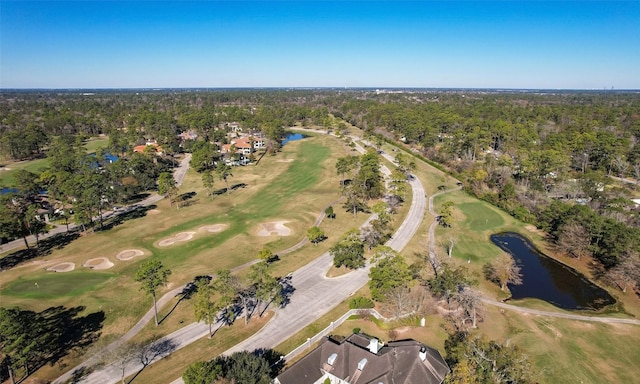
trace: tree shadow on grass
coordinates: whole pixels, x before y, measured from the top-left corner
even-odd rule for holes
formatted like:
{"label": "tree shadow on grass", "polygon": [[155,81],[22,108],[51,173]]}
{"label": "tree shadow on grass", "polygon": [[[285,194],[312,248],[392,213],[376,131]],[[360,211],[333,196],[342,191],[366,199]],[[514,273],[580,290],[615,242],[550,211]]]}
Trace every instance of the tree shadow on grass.
{"label": "tree shadow on grass", "polygon": [[39,247],[19,250],[9,254],[0,260],[0,271],[12,268],[22,263],[38,257],[48,255],[55,249],[62,249],[80,236],[80,232],[78,228],[71,230],[72,231],[57,234],[39,241]]}
{"label": "tree shadow on grass", "polygon": [[142,365],[142,368],[127,382],[129,383],[133,382],[148,365],[167,356],[177,349],[177,345],[174,341],[167,339],[162,339],[142,347],[139,351],[137,357]]}
{"label": "tree shadow on grass", "polygon": [[[74,350],[83,350],[96,341],[99,337],[105,318],[104,312],[100,311],[80,316],[86,307],[80,306],[69,308],[58,306],[49,308],[39,313],[17,309],[17,319],[21,324],[13,330],[19,335],[14,335],[28,340],[35,344],[30,349],[25,365],[13,368],[19,370],[29,367],[23,373],[26,377],[46,364],[53,365]],[[5,380],[6,369],[0,375],[0,380]],[[20,349],[16,351],[7,351],[8,354],[20,353]],[[60,369],[65,368],[66,364],[61,364]]]}
{"label": "tree shadow on grass", "polygon": [[212,276],[196,276],[194,280],[186,284],[181,292],[176,295],[176,297],[180,297],[171,310],[159,320],[158,324],[161,324],[177,307],[183,300],[189,300],[197,291],[197,282],[200,280],[207,280],[209,283],[212,279]]}
{"label": "tree shadow on grass", "polygon": [[121,213],[115,214],[107,218],[103,222],[102,231],[109,230],[130,220],[141,218],[146,216],[148,211],[157,208],[157,206],[152,204],[148,206],[134,206],[126,211]]}

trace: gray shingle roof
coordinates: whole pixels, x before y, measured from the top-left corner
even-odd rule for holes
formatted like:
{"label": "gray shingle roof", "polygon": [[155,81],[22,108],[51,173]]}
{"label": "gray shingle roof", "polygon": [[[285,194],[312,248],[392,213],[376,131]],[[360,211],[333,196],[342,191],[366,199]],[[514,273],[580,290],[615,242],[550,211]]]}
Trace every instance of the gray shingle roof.
{"label": "gray shingle roof", "polygon": [[[341,342],[328,338],[323,339],[319,346],[278,376],[278,381],[282,384],[311,384],[318,380],[327,372],[352,384],[441,384],[450,370],[440,354],[437,350],[414,340],[394,341],[382,346],[376,355],[368,350],[370,338],[355,333]],[[329,357],[335,353],[337,357],[332,365],[328,364]],[[359,370],[358,366],[366,358],[363,370]],[[426,357],[423,361],[419,355],[422,349]]]}

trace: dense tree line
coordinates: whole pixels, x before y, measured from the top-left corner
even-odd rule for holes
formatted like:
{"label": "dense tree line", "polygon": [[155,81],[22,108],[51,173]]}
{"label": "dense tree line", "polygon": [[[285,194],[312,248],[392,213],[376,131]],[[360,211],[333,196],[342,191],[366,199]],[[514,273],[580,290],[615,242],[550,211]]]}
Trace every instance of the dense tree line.
{"label": "dense tree line", "polygon": [[[592,212],[581,226],[567,224],[558,229],[563,235],[554,235],[554,241],[565,248],[578,233],[589,232],[590,243],[574,249],[595,260],[610,271],[630,258],[620,257],[615,247],[636,250],[633,240],[634,228],[640,227],[640,215],[629,199],[629,187],[612,187],[610,175],[640,180],[640,98],[636,93],[614,92],[528,92],[432,91],[378,92],[371,90],[175,90],[171,91],[75,92],[3,92],[0,96],[0,152],[5,158],[26,159],[56,153],[69,153],[68,160],[57,163],[51,169],[70,171],[70,162],[85,184],[77,180],[63,194],[78,199],[80,190],[91,190],[94,197],[108,191],[96,191],[97,185],[115,185],[126,197],[153,186],[160,173],[168,170],[148,165],[144,158],[130,155],[132,145],[154,138],[169,154],[184,150],[194,152],[193,164],[212,187],[214,178],[211,173],[218,156],[214,141],[225,142],[227,138],[223,124],[234,121],[249,130],[261,130],[269,140],[271,150],[277,150],[285,128],[292,125],[319,126],[342,132],[348,123],[358,126],[378,141],[383,137],[409,145],[427,159],[438,162],[463,180],[467,191],[502,208],[520,220],[548,229],[548,208],[553,200],[584,203]],[[376,157],[369,153],[355,162],[345,157],[338,163],[347,204],[352,212],[366,209],[365,201],[382,193],[378,176],[366,171],[376,169]],[[77,144],[63,138],[70,136],[82,138],[102,133],[110,135],[109,151],[128,160],[113,166],[110,176],[91,171],[89,159],[77,160]],[[74,209],[86,224],[100,211],[99,202],[88,198]],[[402,173],[409,174],[411,166],[409,162],[398,169],[390,185],[396,197],[403,197]],[[46,187],[56,192],[72,183],[62,177],[45,174]],[[38,232],[37,228],[14,218],[14,235]],[[199,140],[181,145],[176,134],[188,130],[197,132]],[[605,235],[588,231],[595,228],[604,230]],[[606,232],[624,234],[609,238]],[[613,256],[604,256],[612,246]],[[154,170],[140,173],[141,168]]]}

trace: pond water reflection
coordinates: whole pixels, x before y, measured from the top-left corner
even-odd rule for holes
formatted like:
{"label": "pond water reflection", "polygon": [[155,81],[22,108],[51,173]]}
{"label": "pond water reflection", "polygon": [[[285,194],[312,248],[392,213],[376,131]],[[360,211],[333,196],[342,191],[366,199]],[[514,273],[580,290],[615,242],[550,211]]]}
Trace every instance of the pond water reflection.
{"label": "pond water reflection", "polygon": [[586,309],[597,310],[615,303],[615,299],[607,292],[590,281],[578,272],[547,256],[537,251],[529,241],[516,233],[503,233],[491,235],[491,241],[505,251],[512,255],[521,269],[523,285],[507,285],[512,295],[512,299],[535,298],[543,300],[563,309]]}

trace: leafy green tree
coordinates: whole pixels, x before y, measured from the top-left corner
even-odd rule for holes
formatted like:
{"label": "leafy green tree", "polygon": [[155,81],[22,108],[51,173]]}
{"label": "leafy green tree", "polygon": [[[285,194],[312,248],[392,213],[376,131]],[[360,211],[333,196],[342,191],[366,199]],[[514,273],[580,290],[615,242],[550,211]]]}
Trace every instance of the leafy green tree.
{"label": "leafy green tree", "polygon": [[46,226],[43,220],[38,217],[41,201],[39,193],[40,186],[38,182],[38,178],[35,174],[25,170],[19,170],[15,176],[17,191],[4,194],[0,198],[0,234],[8,238],[23,238],[26,247],[29,248],[27,236],[34,235],[36,240],[36,247],[39,247],[39,235],[46,232]]}
{"label": "leafy green tree", "polygon": [[158,320],[156,300],[156,293],[159,287],[166,285],[168,278],[171,274],[170,270],[165,268],[159,260],[153,259],[148,259],[142,263],[134,278],[136,281],[141,283],[141,287],[140,289],[146,293],[151,295],[153,299],[155,323],[158,327]]}
{"label": "leafy green tree", "polygon": [[[267,263],[261,262],[251,266],[251,269],[249,275],[249,281],[254,285],[257,302],[257,308],[260,317],[262,316],[268,307],[269,303],[273,302],[279,305],[283,302],[284,296],[283,298],[282,287],[277,278],[273,277],[268,271]],[[262,303],[266,304],[261,311],[260,308]]]}
{"label": "leafy green tree", "polygon": [[335,219],[336,216],[334,210],[332,206],[330,206],[325,209],[325,216],[330,219]]}
{"label": "leafy green tree", "polygon": [[326,239],[325,233],[319,227],[316,226],[310,227],[307,232],[307,237],[312,244],[316,245],[320,242]]}
{"label": "leafy green tree", "polygon": [[217,383],[219,379],[223,378],[224,371],[222,360],[214,359],[214,360],[206,362],[199,361],[191,364],[183,374],[182,378],[186,384],[208,384]]}
{"label": "leafy green tree", "polygon": [[453,202],[449,201],[446,201],[442,206],[440,214],[438,218],[440,225],[444,226],[445,227],[450,227],[452,226],[453,216]]}
{"label": "leafy green tree", "polygon": [[401,171],[401,170],[397,168],[391,171],[389,186],[392,194],[399,197],[403,200],[406,198],[407,186],[407,178],[406,174]]}
{"label": "leafy green tree", "polygon": [[235,303],[237,296],[236,283],[237,277],[232,274],[230,270],[218,270],[216,274],[213,284],[214,291],[218,294],[218,307],[222,312],[221,316],[224,320],[226,324],[231,325],[235,320],[236,315],[235,308]]}
{"label": "leafy green tree", "polygon": [[273,258],[275,257],[271,249],[264,247],[266,248],[264,248],[258,252],[258,259],[259,259],[265,263],[268,263],[275,259]]}
{"label": "leafy green tree", "polygon": [[403,257],[395,252],[387,252],[390,254],[380,260],[376,266],[372,267],[369,274],[369,286],[372,298],[377,301],[382,301],[391,290],[398,287],[407,285],[412,279],[412,275],[406,262]]}
{"label": "leafy green tree", "polygon": [[335,165],[337,173],[341,176],[341,181],[340,183],[343,187],[345,184],[345,175],[349,173],[354,170],[357,166],[359,160],[357,156],[344,156],[346,157],[341,157],[337,159],[336,165]]}
{"label": "leafy green tree", "polygon": [[178,189],[175,180],[173,176],[170,172],[164,172],[159,175],[158,182],[158,193],[164,196],[169,198],[170,205],[173,205],[174,199],[178,193]]}
{"label": "leafy green tree", "polygon": [[352,211],[355,217],[358,211],[366,211],[367,208],[365,200],[365,194],[363,190],[357,186],[352,184],[347,187],[343,189],[343,194],[346,198],[344,206],[348,211]]}
{"label": "leafy green tree", "polygon": [[379,156],[375,150],[371,149],[360,158],[360,166],[354,180],[353,185],[360,190],[366,199],[373,199],[381,197],[384,192],[384,185],[382,175],[380,169],[380,161]]}
{"label": "leafy green tree", "polygon": [[190,165],[198,172],[200,173],[214,169],[216,160],[219,160],[219,155],[215,147],[212,143],[204,141],[196,141],[192,148],[192,157],[190,161]]}
{"label": "leafy green tree", "polygon": [[202,180],[203,186],[207,191],[208,196],[213,196],[213,192],[214,180],[213,174],[211,170],[204,170],[202,174]]}
{"label": "leafy green tree", "polygon": [[12,384],[15,383],[14,371],[18,368],[24,368],[25,372],[25,378],[29,373],[29,365],[30,361],[37,352],[40,342],[36,336],[35,330],[37,329],[36,318],[36,313],[29,311],[23,311],[18,308],[8,309],[0,306],[0,359],[5,366]]}
{"label": "leafy green tree", "polygon": [[248,351],[234,352],[232,355],[225,359],[225,365],[226,369],[225,378],[229,379],[231,382],[247,384],[271,384],[271,370],[267,361],[262,357]]}
{"label": "leafy green tree", "polygon": [[209,279],[199,279],[196,283],[197,290],[195,295],[194,310],[195,317],[197,322],[204,321],[209,327],[209,338],[212,338],[212,325],[216,322],[219,309],[215,302],[212,301],[211,297],[214,293],[214,289],[209,283]]}
{"label": "leafy green tree", "polygon": [[474,284],[475,282],[464,267],[458,267],[454,268],[447,264],[443,263],[438,274],[427,281],[431,292],[436,296],[445,298],[449,303],[454,296],[465,288]]}
{"label": "leafy green tree", "polygon": [[364,245],[359,236],[359,232],[357,229],[353,229],[344,234],[340,241],[330,249],[330,253],[334,260],[334,266],[339,267],[343,265],[350,269],[355,269],[365,266],[364,249]]}
{"label": "leafy green tree", "polygon": [[232,170],[231,166],[230,166],[223,162],[220,162],[217,167],[216,170],[217,176],[218,174],[219,179],[224,181],[226,186],[226,192],[229,193],[230,191],[228,182],[228,178],[233,176]]}

